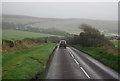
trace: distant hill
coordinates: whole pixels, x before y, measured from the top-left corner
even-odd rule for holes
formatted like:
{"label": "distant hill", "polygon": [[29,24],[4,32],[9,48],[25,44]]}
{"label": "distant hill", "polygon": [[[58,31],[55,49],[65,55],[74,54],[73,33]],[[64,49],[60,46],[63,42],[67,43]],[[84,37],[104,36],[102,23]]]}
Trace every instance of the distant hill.
{"label": "distant hill", "polygon": [[48,18],[44,18],[32,17],[28,16],[12,15],[4,15],[2,16],[3,18],[3,22],[8,22],[16,24],[21,24],[25,26],[23,27],[30,26],[36,28],[42,28],[46,29],[50,28],[54,28],[62,30],[72,34],[74,33],[75,34],[79,34],[79,32],[82,31],[77,28],[82,24],[88,24],[100,30],[101,31],[103,31],[107,33],[118,33],[117,21],[103,20],[98,20],[84,19],[74,18],[68,19]]}

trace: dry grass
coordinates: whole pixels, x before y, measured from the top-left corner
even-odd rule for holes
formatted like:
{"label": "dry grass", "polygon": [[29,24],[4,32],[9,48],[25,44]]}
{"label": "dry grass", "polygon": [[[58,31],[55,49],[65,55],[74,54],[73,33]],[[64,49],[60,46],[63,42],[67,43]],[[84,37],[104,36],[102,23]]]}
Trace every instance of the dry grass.
{"label": "dry grass", "polygon": [[[19,49],[23,49],[32,47],[41,43],[43,43],[42,39],[41,42],[37,42],[29,40],[24,40],[14,41],[10,41],[6,40],[8,41],[3,41],[2,48],[2,52],[3,54],[7,52],[8,52]],[[1,52],[1,51],[0,50],[0,52]]]}
{"label": "dry grass", "polygon": [[108,46],[102,46],[104,47],[100,47],[106,49],[111,53],[117,55],[118,55],[120,51],[119,52],[119,48]]}

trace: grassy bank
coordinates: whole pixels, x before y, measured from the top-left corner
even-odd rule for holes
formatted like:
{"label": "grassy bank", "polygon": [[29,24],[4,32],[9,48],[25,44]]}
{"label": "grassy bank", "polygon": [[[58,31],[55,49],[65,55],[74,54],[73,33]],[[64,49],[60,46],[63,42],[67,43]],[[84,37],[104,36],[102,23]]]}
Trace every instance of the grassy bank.
{"label": "grassy bank", "polygon": [[103,63],[107,65],[115,70],[120,73],[119,66],[120,68],[120,65],[117,63],[120,62],[120,58],[119,60],[120,56],[120,55],[114,54],[110,52],[109,52],[107,48],[101,48],[97,47],[99,48],[91,47],[83,47],[79,45],[71,45],[74,47],[87,53],[93,57],[97,59]]}
{"label": "grassy bank", "polygon": [[0,29],[0,39],[2,39],[2,29]]}
{"label": "grassy bank", "polygon": [[115,46],[116,47],[120,48],[120,41],[116,40],[113,40],[111,41]]}
{"label": "grassy bank", "polygon": [[38,72],[42,75],[43,72],[46,66],[46,64],[49,58],[49,56],[52,52],[55,46],[55,44],[51,43],[46,43],[45,45],[45,43],[34,47],[26,49],[18,50],[4,54],[3,55],[3,79],[30,79],[35,76]]}
{"label": "grassy bank", "polygon": [[21,40],[25,38],[32,38],[45,37],[56,36],[57,37],[61,37],[63,36],[56,35],[46,34],[40,33],[30,32],[17,30],[11,30],[7,29],[9,30],[2,30],[2,36],[3,34],[2,39],[5,40]]}

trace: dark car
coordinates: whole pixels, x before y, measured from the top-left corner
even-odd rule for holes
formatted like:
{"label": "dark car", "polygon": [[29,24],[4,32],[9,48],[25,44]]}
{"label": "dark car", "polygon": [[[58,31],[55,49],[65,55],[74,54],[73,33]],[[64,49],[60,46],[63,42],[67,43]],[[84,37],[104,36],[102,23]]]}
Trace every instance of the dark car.
{"label": "dark car", "polygon": [[59,48],[63,47],[66,48],[67,44],[65,40],[60,40],[59,44]]}

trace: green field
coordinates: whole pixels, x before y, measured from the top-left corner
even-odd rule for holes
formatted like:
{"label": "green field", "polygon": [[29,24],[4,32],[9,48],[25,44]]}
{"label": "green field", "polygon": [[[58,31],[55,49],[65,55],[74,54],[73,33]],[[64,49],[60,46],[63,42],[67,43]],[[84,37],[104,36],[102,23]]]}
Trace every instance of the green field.
{"label": "green field", "polygon": [[2,39],[5,40],[21,40],[25,38],[32,38],[45,37],[55,36],[57,37],[61,37],[63,36],[55,35],[47,34],[39,33],[29,32],[25,31],[13,30],[2,30]]}
{"label": "green field", "polygon": [[103,48],[97,47],[98,48],[92,47],[83,47],[79,45],[74,45],[72,46],[83,51],[87,53],[93,57],[97,59],[103,63],[109,66],[115,70],[120,73],[120,71],[118,67],[120,67],[118,63],[119,61],[120,63],[120,58],[119,60],[120,56],[120,55],[114,54],[110,52],[109,51],[107,48]]}
{"label": "green field", "polygon": [[2,30],[0,28],[0,44],[2,44]]}
{"label": "green field", "polygon": [[[0,52],[0,81],[2,78],[2,54]],[[0,50],[2,50],[2,30],[0,28]]]}
{"label": "green field", "polygon": [[2,54],[0,54],[0,81],[2,78]]}
{"label": "green field", "polygon": [[116,47],[120,48],[120,41],[114,40],[112,41],[111,41],[115,46]]}
{"label": "green field", "polygon": [[4,19],[4,15],[2,19],[5,23],[6,22],[17,24],[24,24],[36,22],[40,22],[44,20],[36,18],[30,17],[24,17],[24,16],[20,18],[20,16],[16,17],[5,17]]}
{"label": "green field", "polygon": [[30,79],[36,75],[38,73],[40,73],[40,77],[42,75],[46,67],[46,64],[48,60],[50,55],[55,47],[55,44],[53,43],[46,43],[41,44],[37,46],[30,48],[26,49],[18,50],[4,54],[3,55],[3,79]]}

